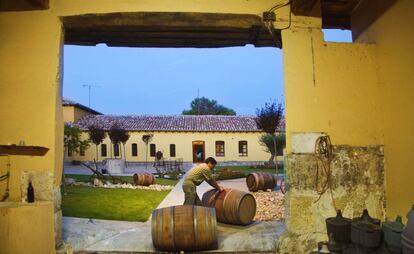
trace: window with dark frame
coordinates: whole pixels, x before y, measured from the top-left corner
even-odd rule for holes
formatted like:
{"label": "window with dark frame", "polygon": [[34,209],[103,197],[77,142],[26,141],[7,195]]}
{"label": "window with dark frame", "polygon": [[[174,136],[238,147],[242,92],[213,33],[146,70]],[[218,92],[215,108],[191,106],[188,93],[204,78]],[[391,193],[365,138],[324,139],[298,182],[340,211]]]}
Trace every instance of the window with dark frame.
{"label": "window with dark frame", "polygon": [[137,155],[138,157],[138,150],[136,142],[135,144],[134,142],[131,146],[132,156],[136,157]]}
{"label": "window with dark frame", "polygon": [[248,152],[247,141],[239,141],[239,156],[244,157],[244,156],[248,156]]}
{"label": "window with dark frame", "polygon": [[150,144],[150,155],[151,157],[155,157],[156,155],[156,145],[154,144]]}
{"label": "window with dark frame", "polygon": [[176,157],[176,145],[174,144],[170,144],[170,157]]}
{"label": "window with dark frame", "polygon": [[215,143],[215,147],[216,157],[224,157],[225,155],[225,145],[224,141],[216,141]]}
{"label": "window with dark frame", "polygon": [[85,156],[85,149],[82,147],[80,147],[80,156]]}
{"label": "window with dark frame", "polygon": [[107,155],[107,145],[105,144],[101,144],[101,157],[106,157]]}
{"label": "window with dark frame", "polygon": [[116,157],[120,156],[120,150],[119,149],[120,147],[118,143],[116,144],[114,144],[114,156]]}

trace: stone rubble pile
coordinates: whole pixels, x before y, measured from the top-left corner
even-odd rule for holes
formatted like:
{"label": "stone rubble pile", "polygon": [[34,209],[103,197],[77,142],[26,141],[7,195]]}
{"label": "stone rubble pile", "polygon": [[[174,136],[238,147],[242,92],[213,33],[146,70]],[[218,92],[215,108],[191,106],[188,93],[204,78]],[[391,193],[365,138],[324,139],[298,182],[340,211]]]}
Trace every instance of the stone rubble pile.
{"label": "stone rubble pile", "polygon": [[250,193],[255,197],[257,206],[256,210],[256,214],[253,220],[266,221],[277,220],[281,220],[285,218],[284,193],[283,195],[280,191],[276,192],[268,191],[264,192],[262,191]]}
{"label": "stone rubble pile", "polygon": [[93,183],[87,182],[71,182],[71,185],[78,186],[98,187],[105,188],[112,188],[133,189],[152,190],[159,191],[163,191],[170,190],[174,188],[174,186],[168,185],[163,185],[155,184],[148,186],[139,186],[128,183],[120,184],[122,183],[114,184],[113,184],[109,182],[108,181],[104,183],[100,180],[95,178]]}

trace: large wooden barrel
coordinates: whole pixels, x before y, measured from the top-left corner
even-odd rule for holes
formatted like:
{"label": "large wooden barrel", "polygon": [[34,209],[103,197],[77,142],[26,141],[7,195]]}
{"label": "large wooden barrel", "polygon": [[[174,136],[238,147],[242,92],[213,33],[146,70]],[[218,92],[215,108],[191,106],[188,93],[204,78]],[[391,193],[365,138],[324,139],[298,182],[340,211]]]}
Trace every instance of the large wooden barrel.
{"label": "large wooden barrel", "polygon": [[253,195],[249,193],[245,192],[235,189],[225,189],[225,191],[220,193],[217,190],[213,189],[204,193],[202,198],[202,202],[204,206],[212,207],[216,207],[217,219],[218,221],[223,223],[239,225],[246,225],[251,223],[256,213],[256,201]]}
{"label": "large wooden barrel", "polygon": [[133,175],[133,178],[135,185],[146,186],[148,186],[154,184],[155,180],[153,174],[147,173],[137,173]]}
{"label": "large wooden barrel", "polygon": [[207,207],[186,205],[177,206],[162,208],[153,211],[152,216],[151,228],[152,234],[152,241],[155,248],[161,251],[196,251],[217,249],[218,245],[217,239],[216,226],[217,226],[215,209]]}
{"label": "large wooden barrel", "polygon": [[259,172],[260,173],[250,173],[246,178],[246,183],[249,190],[254,192],[254,191],[271,189],[275,188],[277,181],[276,177],[272,174]]}

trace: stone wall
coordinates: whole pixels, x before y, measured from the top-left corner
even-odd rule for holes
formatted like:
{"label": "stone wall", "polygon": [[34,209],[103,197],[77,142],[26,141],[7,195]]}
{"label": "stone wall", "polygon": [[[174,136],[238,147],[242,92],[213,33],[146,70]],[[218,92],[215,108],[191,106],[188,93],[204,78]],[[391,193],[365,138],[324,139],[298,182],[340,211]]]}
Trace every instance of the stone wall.
{"label": "stone wall", "polygon": [[[363,209],[367,208],[371,216],[383,220],[385,215],[384,158],[382,146],[357,147],[353,146],[339,145],[341,146],[333,146],[333,158],[330,163],[330,170],[327,166],[327,159],[319,159],[313,154],[291,154],[286,157],[287,173],[286,183],[288,190],[286,197],[286,218],[287,232],[281,237],[279,247],[281,253],[305,253],[315,248],[318,241],[327,240],[325,218],[335,216],[336,209],[340,209],[345,217],[353,218],[361,215]],[[327,175],[330,175],[330,184],[331,188],[321,195],[315,189],[320,190],[327,180]],[[326,174],[329,169],[330,174]]]}

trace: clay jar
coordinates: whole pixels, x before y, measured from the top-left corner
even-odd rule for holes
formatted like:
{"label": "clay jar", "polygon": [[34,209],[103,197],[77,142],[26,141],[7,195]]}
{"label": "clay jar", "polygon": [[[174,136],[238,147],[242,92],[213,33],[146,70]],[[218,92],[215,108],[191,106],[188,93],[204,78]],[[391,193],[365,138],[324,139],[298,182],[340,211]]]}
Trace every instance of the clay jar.
{"label": "clay jar", "polygon": [[407,225],[404,229],[401,238],[402,236],[402,243],[403,253],[414,253],[414,206],[413,204],[412,208],[407,215],[407,219],[408,219]]}
{"label": "clay jar", "polygon": [[351,224],[351,239],[353,243],[358,245],[364,248],[374,249],[379,247],[381,242],[382,231],[380,225],[380,220],[370,217],[367,210],[365,209],[362,216],[359,218],[354,218]]}
{"label": "clay jar", "polygon": [[351,240],[351,219],[342,217],[342,213],[340,209],[339,211],[338,209],[336,217],[331,217],[326,219],[326,224],[328,236],[332,236],[335,242],[340,244],[345,243],[349,243]]}
{"label": "clay jar", "polygon": [[402,222],[401,216],[397,216],[396,220],[394,222],[386,220],[382,225],[382,228],[384,237],[384,241],[387,245],[389,247],[393,249],[401,249],[401,235],[403,231],[404,226]]}

